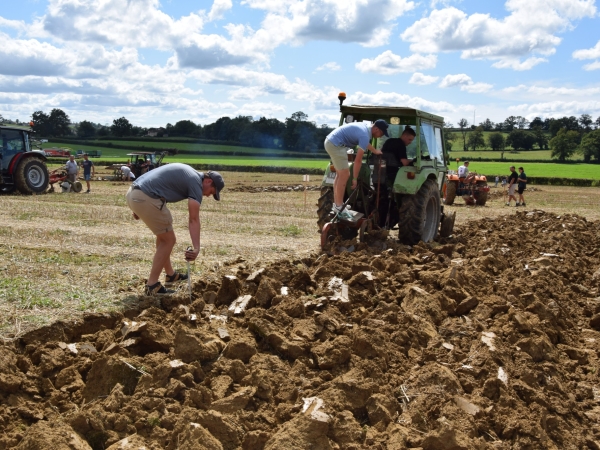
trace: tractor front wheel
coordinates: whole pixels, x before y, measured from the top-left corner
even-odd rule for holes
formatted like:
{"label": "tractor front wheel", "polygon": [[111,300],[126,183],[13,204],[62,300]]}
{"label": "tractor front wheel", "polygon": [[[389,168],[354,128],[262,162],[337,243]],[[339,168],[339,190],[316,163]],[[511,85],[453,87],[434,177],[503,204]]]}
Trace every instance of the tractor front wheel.
{"label": "tractor front wheel", "polygon": [[446,180],[446,182],[444,194],[444,204],[448,205],[452,205],[454,202],[456,195],[458,182],[454,181]]}
{"label": "tractor front wheel", "polygon": [[17,189],[23,194],[28,195],[42,193],[48,188],[49,180],[49,175],[48,170],[45,164],[37,159],[27,158],[19,163],[15,175],[15,184]]}
{"label": "tractor front wheel", "polygon": [[441,219],[441,202],[439,189],[437,183],[433,180],[427,179],[415,195],[404,195],[401,200],[401,204],[399,208],[399,241],[408,245],[414,245],[420,241],[429,242],[435,239],[438,234],[438,229]]}
{"label": "tractor front wheel", "polygon": [[331,221],[332,217],[331,213],[333,205],[334,200],[333,191],[333,187],[327,186],[323,186],[321,189],[321,194],[319,198],[317,203],[318,209],[317,213],[318,217],[317,223],[319,232],[321,232],[325,224]]}

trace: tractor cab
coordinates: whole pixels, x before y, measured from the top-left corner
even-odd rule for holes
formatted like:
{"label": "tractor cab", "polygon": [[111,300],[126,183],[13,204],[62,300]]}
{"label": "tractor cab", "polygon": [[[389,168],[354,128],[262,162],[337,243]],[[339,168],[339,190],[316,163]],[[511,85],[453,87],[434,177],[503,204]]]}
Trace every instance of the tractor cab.
{"label": "tractor cab", "polygon": [[43,193],[47,188],[49,180],[48,170],[45,164],[46,157],[41,153],[32,151],[30,137],[31,129],[23,127],[0,125],[0,192],[9,193],[16,189],[25,194]]}
{"label": "tractor cab", "polygon": [[136,178],[149,171],[160,166],[166,152],[162,152],[158,155],[153,152],[135,152],[135,153],[126,154],[130,159],[129,165]]}

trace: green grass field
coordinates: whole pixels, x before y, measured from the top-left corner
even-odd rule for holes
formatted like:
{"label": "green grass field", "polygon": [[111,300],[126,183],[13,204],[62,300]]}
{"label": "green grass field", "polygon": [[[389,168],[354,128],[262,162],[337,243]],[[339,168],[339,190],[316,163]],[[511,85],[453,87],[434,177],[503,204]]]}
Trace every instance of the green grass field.
{"label": "green grass field", "polygon": [[[500,158],[500,153],[491,151],[465,152],[451,152],[449,167],[453,170],[457,170],[456,158],[472,160],[469,169],[489,176],[502,175],[508,175],[510,165],[523,166],[528,176],[532,177],[536,176],[600,180],[600,165],[594,164],[582,164],[534,163],[515,162],[511,159],[518,160],[529,159],[533,160],[546,159],[550,160],[550,150],[540,151],[504,152],[505,162],[478,162],[473,158]],[[302,158],[271,158],[256,156],[263,150],[244,147],[220,146],[204,146],[212,150],[235,151],[243,150],[249,156],[220,156],[186,155],[165,156],[164,162],[179,162],[191,164],[223,164],[235,166],[267,166],[321,169],[325,167],[328,160],[326,156],[322,159]],[[102,158],[93,158],[91,160],[111,163],[116,162],[127,162],[127,154],[132,150],[102,148],[91,146],[72,146],[70,150],[102,150]],[[44,148],[59,146],[55,144],[44,144]],[[202,148],[200,144],[193,144],[194,149]],[[171,143],[162,143],[161,147],[167,147]],[[177,144],[181,146],[192,146],[192,144]]]}

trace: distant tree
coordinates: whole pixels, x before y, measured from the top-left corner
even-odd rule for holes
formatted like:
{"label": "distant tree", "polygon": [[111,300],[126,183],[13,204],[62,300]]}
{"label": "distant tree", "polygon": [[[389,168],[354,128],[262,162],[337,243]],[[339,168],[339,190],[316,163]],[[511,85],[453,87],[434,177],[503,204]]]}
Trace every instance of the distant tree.
{"label": "distant tree", "polygon": [[510,117],[506,118],[503,124],[503,130],[509,132],[513,130],[516,126],[517,122],[517,118],[514,116],[508,116]]}
{"label": "distant tree", "polygon": [[566,161],[567,158],[571,157],[577,148],[579,137],[579,133],[575,131],[562,128],[557,132],[556,136],[551,139],[549,143],[552,150],[551,157],[557,159],[562,162]]}
{"label": "distant tree", "polygon": [[538,146],[540,150],[549,148],[548,147],[548,139],[545,132],[543,131],[542,130],[541,126],[537,126],[532,129],[531,132],[535,137],[535,142]]}
{"label": "distant tree", "polygon": [[483,127],[479,126],[474,130],[469,133],[468,140],[468,147],[475,151],[479,148],[485,147],[485,141],[483,135]]}
{"label": "distant tree", "polygon": [[496,124],[495,122],[494,130],[497,131],[503,131],[504,127],[504,123],[502,122],[497,122]]}
{"label": "distant tree", "polygon": [[485,131],[492,131],[494,128],[495,124],[488,118],[486,118],[485,121],[482,122],[478,125]]}
{"label": "distant tree", "polygon": [[3,124],[5,121],[4,117],[0,114],[0,124]]}
{"label": "distant tree", "polygon": [[467,128],[469,124],[466,118],[461,118],[458,123],[459,128],[463,138],[463,150],[467,152],[466,138]]}
{"label": "distant tree", "polygon": [[96,129],[95,126],[90,122],[85,120],[81,122],[80,122],[78,126],[77,127],[77,136],[85,139],[94,137],[96,133]]}
{"label": "distant tree", "polygon": [[49,121],[52,135],[58,137],[66,136],[71,134],[70,126],[71,122],[69,117],[63,110],[54,108],[51,112],[49,116]]}
{"label": "distant tree", "polygon": [[168,130],[170,136],[186,136],[190,137],[199,135],[199,127],[193,121],[189,120],[183,120],[179,121],[170,129],[168,127],[171,124],[167,124],[167,130]]}
{"label": "distant tree", "polygon": [[316,124],[312,122],[307,121],[308,117],[305,113],[299,111],[286,118],[285,126],[286,128],[283,137],[283,142],[284,148],[291,150],[301,150],[314,152],[319,148],[319,144],[317,142],[317,136],[318,136]]}
{"label": "distant tree", "polygon": [[101,126],[101,127],[97,129],[96,134],[97,136],[102,137],[108,136],[110,133],[110,128],[106,126]]}
{"label": "distant tree", "polygon": [[31,121],[34,123],[32,128],[36,137],[49,137],[51,134],[51,127],[48,115],[42,111],[36,111],[32,114]]}
{"label": "distant tree", "polygon": [[600,163],[600,129],[596,129],[584,135],[581,141],[579,151],[583,154],[585,162],[590,162],[592,158],[595,158],[596,163]]}
{"label": "distant tree", "polygon": [[506,140],[503,134],[499,132],[492,132],[494,133],[490,133],[488,137],[488,141],[490,148],[495,151],[501,151],[505,149],[506,144]]}
{"label": "distant tree", "polygon": [[506,144],[511,147],[515,150],[522,149],[527,150],[531,150],[535,142],[535,136],[531,133],[520,129],[516,129],[510,132],[506,140]]}
{"label": "distant tree", "polygon": [[533,129],[537,127],[538,127],[541,129],[543,129],[544,125],[544,121],[539,117],[535,117],[529,124],[529,129]]}
{"label": "distant tree", "polygon": [[138,126],[132,126],[131,135],[134,136],[138,136],[138,137],[147,135],[147,128]]}
{"label": "distant tree", "polygon": [[448,152],[452,150],[453,144],[453,143],[457,138],[456,134],[450,131],[449,132],[449,128],[452,128],[451,124],[447,124],[448,128],[444,127],[443,135],[445,148]]}
{"label": "distant tree", "polygon": [[586,132],[592,131],[591,130],[591,125],[593,124],[593,120],[590,114],[582,114],[578,120],[580,127]]}
{"label": "distant tree", "polygon": [[521,116],[517,116],[516,119],[516,127],[521,130],[526,128],[529,123],[529,121],[525,118]]}
{"label": "distant tree", "polygon": [[559,130],[563,128],[569,131],[579,131],[580,127],[578,119],[574,116],[566,116],[556,119],[550,119],[549,131],[550,131],[552,137],[556,136]]}
{"label": "distant tree", "polygon": [[113,124],[110,128],[113,135],[119,137],[132,136],[132,130],[133,126],[125,117],[121,117],[121,118],[113,120]]}
{"label": "distant tree", "polygon": [[600,115],[595,121],[595,123],[594,121],[595,127],[596,129],[600,129]]}

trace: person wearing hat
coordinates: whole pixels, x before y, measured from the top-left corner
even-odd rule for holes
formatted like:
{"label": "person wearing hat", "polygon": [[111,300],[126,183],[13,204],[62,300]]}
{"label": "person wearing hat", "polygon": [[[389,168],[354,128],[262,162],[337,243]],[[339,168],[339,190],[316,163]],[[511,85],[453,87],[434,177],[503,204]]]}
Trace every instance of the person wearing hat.
{"label": "person wearing hat", "polygon": [[381,151],[374,148],[370,143],[372,138],[380,138],[383,136],[389,137],[387,132],[388,126],[385,120],[380,119],[371,124],[368,122],[354,122],[345,124],[331,132],[326,138],[324,144],[325,149],[329,155],[336,170],[336,175],[334,183],[334,202],[332,213],[337,214],[340,219],[351,220],[352,218],[351,214],[342,208],[344,201],[344,193],[350,174],[348,160],[348,150],[356,147],[356,156],[354,161],[352,183],[352,189],[356,189],[358,177],[362,163],[362,159],[366,149],[374,154],[381,155]]}
{"label": "person wearing hat", "polygon": [[172,163],[157,168],[142,175],[133,182],[126,195],[127,204],[132,211],[135,220],[141,219],[156,236],[156,249],[150,273],[145,288],[145,295],[168,294],[175,292],[160,284],[159,278],[164,268],[165,274],[165,285],[169,286],[177,282],[187,280],[188,275],[176,272],[172,267],[170,256],[176,242],[176,238],[173,228],[173,221],[171,213],[167,207],[167,203],[179,202],[187,199],[189,219],[188,223],[190,236],[193,248],[185,252],[185,260],[190,261],[196,260],[200,250],[200,207],[203,197],[208,197],[212,195],[215,200],[220,201],[220,192],[224,186],[224,180],[218,172],[210,171],[205,173],[194,170],[191,166],[180,163]]}

